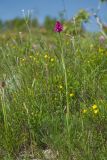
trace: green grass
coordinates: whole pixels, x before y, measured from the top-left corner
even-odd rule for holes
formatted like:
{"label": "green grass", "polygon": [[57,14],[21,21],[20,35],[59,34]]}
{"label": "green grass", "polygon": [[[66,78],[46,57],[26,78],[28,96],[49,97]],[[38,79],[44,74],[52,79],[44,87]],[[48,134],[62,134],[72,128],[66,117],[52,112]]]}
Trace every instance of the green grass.
{"label": "green grass", "polygon": [[[72,39],[61,32],[61,45],[60,47],[59,35],[55,33],[43,35],[39,33],[34,33],[30,35],[26,33],[21,40],[18,33],[14,34],[6,35],[4,39],[1,35],[0,58],[0,80],[5,81],[6,86],[0,88],[0,158],[6,160],[15,160],[21,153],[25,152],[25,159],[30,159],[26,155],[31,154],[35,157],[43,158],[43,150],[48,148],[57,154],[57,160],[107,160],[107,54],[106,43],[101,45],[98,40],[98,35],[85,33],[84,37],[78,35]],[[95,104],[97,108],[92,107]]]}

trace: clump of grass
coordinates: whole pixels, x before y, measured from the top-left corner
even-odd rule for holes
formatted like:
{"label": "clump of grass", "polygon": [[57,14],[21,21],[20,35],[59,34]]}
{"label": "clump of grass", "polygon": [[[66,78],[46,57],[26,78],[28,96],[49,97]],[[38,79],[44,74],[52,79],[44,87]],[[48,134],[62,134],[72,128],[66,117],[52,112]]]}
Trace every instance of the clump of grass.
{"label": "clump of grass", "polygon": [[[107,151],[107,125],[106,127],[107,120],[106,116],[107,112],[107,103],[106,99],[107,89],[107,82],[106,84],[107,75],[106,71],[107,65],[107,56],[106,49],[104,44],[101,46],[97,40],[97,35],[93,33],[96,37],[96,41],[93,41],[93,36],[86,33],[85,37],[75,36],[73,40],[62,32],[61,37],[59,41],[56,33],[53,33],[45,38],[41,34],[36,38],[34,35],[30,40],[26,38],[20,42],[20,37],[15,40],[15,45],[10,38],[8,45],[3,45],[0,49],[0,79],[7,84],[4,86],[0,85],[0,128],[1,126],[0,135],[0,153],[3,159],[15,159],[22,153],[28,153],[34,157],[43,158],[43,150],[50,149],[56,155],[56,159],[60,160],[77,159],[85,160],[88,159],[93,160],[98,159],[102,159],[106,160],[107,154],[106,149]],[[39,44],[39,48],[33,47],[33,44]],[[48,42],[50,42],[51,47],[48,47]],[[4,44],[8,43],[5,39]],[[28,36],[27,32],[25,36]],[[37,38],[41,36],[41,39]]]}

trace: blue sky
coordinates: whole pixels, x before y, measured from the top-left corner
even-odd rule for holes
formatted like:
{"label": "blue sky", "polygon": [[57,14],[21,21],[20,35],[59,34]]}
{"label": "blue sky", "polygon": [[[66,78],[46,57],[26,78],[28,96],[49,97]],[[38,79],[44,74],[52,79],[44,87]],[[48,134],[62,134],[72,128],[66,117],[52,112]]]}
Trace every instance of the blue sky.
{"label": "blue sky", "polygon": [[[53,17],[59,17],[59,12],[61,12],[65,7],[66,11],[65,17],[69,19],[74,15],[81,9],[85,9],[89,11],[93,8],[97,9],[99,1],[100,0],[0,0],[0,19],[4,20],[9,19],[11,19],[15,17],[23,17],[22,12],[23,8],[24,9],[26,13],[28,10],[32,10],[33,12],[33,16],[39,17],[38,18],[40,22],[43,22],[45,16],[48,15],[52,16]],[[107,3],[105,3],[101,5],[101,10],[99,14],[103,21],[107,23]],[[92,18],[90,22],[90,24],[86,25],[87,29],[93,31],[99,30],[96,24],[94,19]]]}

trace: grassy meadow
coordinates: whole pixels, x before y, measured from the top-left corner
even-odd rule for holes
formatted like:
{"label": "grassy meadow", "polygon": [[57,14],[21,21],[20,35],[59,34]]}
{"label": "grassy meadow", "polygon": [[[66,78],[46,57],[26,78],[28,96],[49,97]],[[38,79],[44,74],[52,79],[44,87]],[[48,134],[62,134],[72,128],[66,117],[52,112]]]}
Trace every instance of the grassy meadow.
{"label": "grassy meadow", "polygon": [[[66,32],[57,33],[53,31],[49,32],[43,28],[41,29],[34,29],[32,32],[28,27],[28,32],[8,31],[0,34],[0,160],[49,160],[53,159],[56,160],[107,160],[107,41],[100,43],[99,38],[100,33],[90,33],[86,32],[72,36],[65,33]],[[46,151],[50,151],[50,157],[47,158]]]}

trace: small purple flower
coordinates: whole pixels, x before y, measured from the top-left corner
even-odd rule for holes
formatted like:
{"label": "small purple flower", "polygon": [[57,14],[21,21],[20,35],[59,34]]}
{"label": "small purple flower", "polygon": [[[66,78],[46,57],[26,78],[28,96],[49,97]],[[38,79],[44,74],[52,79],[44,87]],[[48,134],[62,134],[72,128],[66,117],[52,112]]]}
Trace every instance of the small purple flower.
{"label": "small purple flower", "polygon": [[59,34],[62,30],[63,32],[63,26],[58,20],[55,25],[54,30],[55,32],[59,32]]}
{"label": "small purple flower", "polygon": [[99,42],[102,43],[104,43],[105,39],[105,38],[102,34],[99,38]]}

